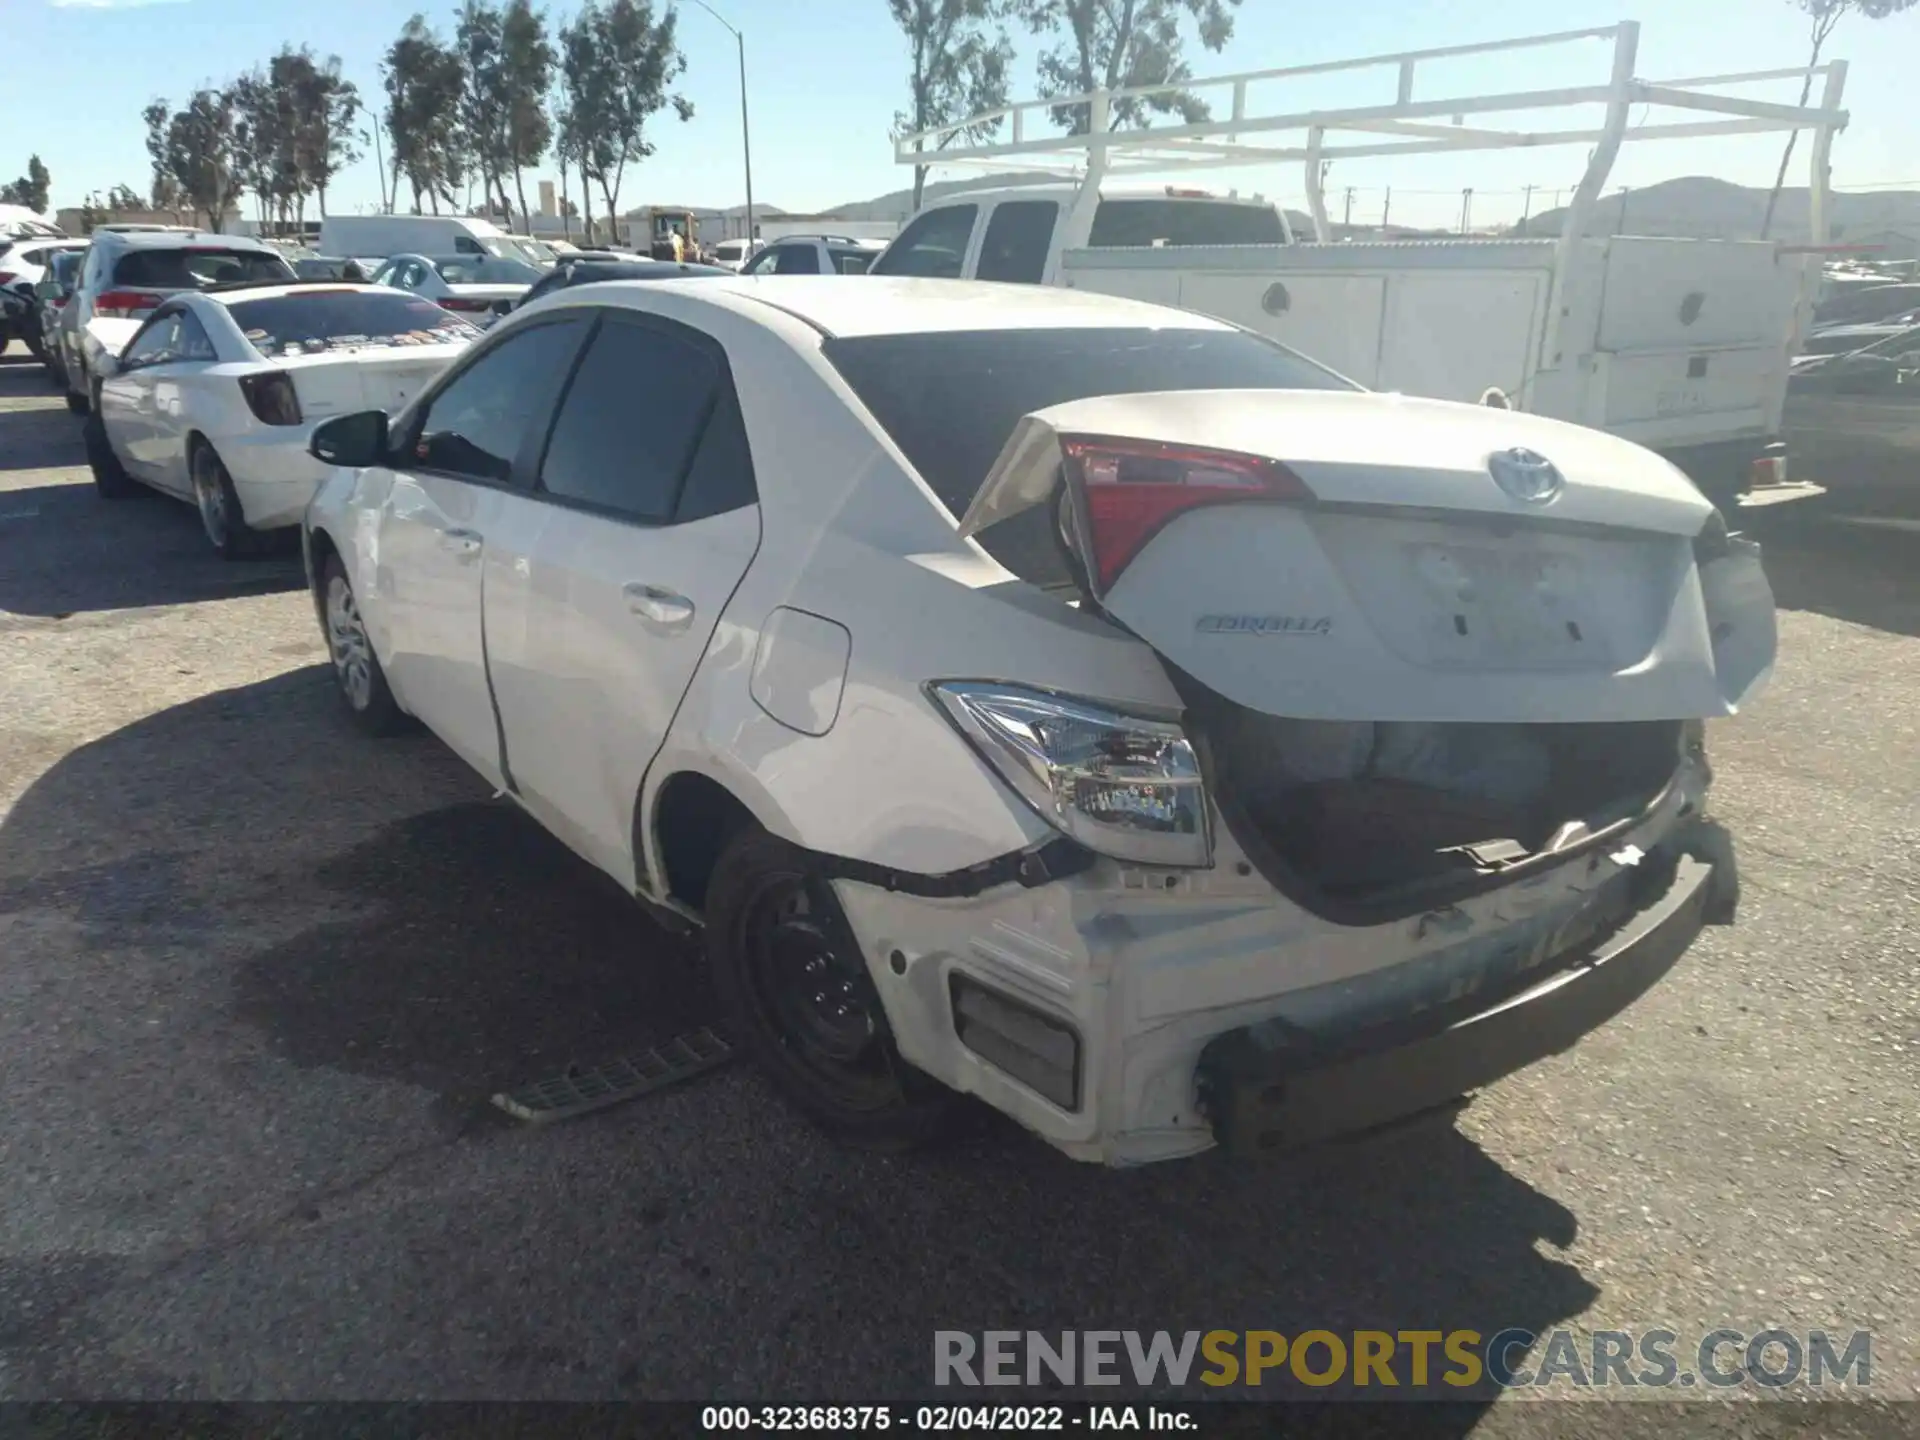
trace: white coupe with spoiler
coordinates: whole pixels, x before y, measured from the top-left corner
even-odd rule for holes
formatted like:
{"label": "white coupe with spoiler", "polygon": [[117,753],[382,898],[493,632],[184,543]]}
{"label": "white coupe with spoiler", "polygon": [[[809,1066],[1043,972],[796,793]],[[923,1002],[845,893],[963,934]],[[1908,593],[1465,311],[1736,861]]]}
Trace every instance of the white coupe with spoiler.
{"label": "white coupe with spoiler", "polygon": [[326,469],[307,454],[307,438],[318,421],[371,408],[398,409],[429,382],[481,330],[425,299],[370,285],[277,283],[212,287],[165,296],[145,319],[94,319],[88,328],[102,349],[93,365],[102,382],[83,434],[96,485],[103,498],[121,499],[146,486],[196,504],[210,542],[229,559],[250,557],[271,545],[274,531],[289,539]]}
{"label": "white coupe with spoiler", "polygon": [[559,291],[505,319],[401,412],[345,415],[315,429],[313,455],[338,468],[308,510],[304,553],[348,713],[375,734],[417,718],[527,812],[670,924],[702,927],[725,1022],[778,1089],[819,1122],[859,1143],[900,1146],[942,1133],[966,1094],[998,1107],[1073,1156],[1117,1164],[1299,1144],[1432,1109],[1573,1043],[1657,984],[1707,924],[1732,922],[1738,893],[1731,839],[1706,819],[1705,719],[1733,714],[1763,683],[1774,659],[1774,606],[1757,556],[1672,465],[1623,440],[1507,411],[1370,394],[1261,336],[1190,313],[1077,292],[925,280],[750,277]]}

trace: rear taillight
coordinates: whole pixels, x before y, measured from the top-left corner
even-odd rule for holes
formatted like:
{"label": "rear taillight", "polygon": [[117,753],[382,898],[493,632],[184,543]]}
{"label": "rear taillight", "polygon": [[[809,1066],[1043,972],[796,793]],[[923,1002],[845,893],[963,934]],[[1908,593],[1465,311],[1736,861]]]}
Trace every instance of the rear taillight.
{"label": "rear taillight", "polygon": [[299,425],[303,418],[296,391],[290,376],[280,370],[241,377],[239,383],[251,411],[262,423],[279,426]]}
{"label": "rear taillight", "polygon": [[96,300],[94,306],[95,315],[102,318],[128,318],[157,307],[165,297],[155,294],[130,290],[111,290],[101,294]]}
{"label": "rear taillight", "polygon": [[66,294],[62,294],[53,298],[51,302],[55,309],[62,309],[68,302],[70,296]]}
{"label": "rear taillight", "polygon": [[1061,438],[1065,463],[1084,504],[1087,558],[1097,590],[1103,594],[1153,537],[1179,514],[1210,505],[1264,501],[1311,501],[1314,497],[1305,484],[1285,466],[1267,457],[1121,438],[1074,436]]}
{"label": "rear taillight", "polygon": [[4,286],[12,283],[18,278],[17,272],[4,270],[0,270],[0,286]]}
{"label": "rear taillight", "polygon": [[486,313],[490,308],[490,302],[459,297],[446,297],[437,302],[444,310],[466,313]]}

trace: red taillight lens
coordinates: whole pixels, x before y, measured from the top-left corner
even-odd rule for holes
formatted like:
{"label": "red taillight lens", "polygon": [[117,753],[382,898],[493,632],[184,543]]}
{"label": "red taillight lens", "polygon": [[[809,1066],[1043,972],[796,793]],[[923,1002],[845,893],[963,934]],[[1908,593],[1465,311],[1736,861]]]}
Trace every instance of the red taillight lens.
{"label": "red taillight lens", "polygon": [[103,318],[127,318],[157,307],[165,297],[155,294],[130,290],[110,290],[101,294],[95,301],[94,308],[96,316]]}
{"label": "red taillight lens", "polygon": [[1187,511],[1215,504],[1314,499],[1306,484],[1279,462],[1261,456],[1121,438],[1074,436],[1061,439],[1068,471],[1084,499],[1090,567],[1097,589],[1103,594],[1152,538],[1174,518]]}
{"label": "red taillight lens", "polygon": [[10,284],[18,278],[16,272],[4,270],[0,270],[0,286]]}
{"label": "red taillight lens", "polygon": [[51,303],[55,309],[62,309],[68,302],[70,296],[65,294],[54,297]]}
{"label": "red taillight lens", "polygon": [[489,310],[491,302],[460,297],[446,297],[438,302],[441,308],[451,311],[466,313],[483,313]]}
{"label": "red taillight lens", "polygon": [[251,411],[262,423],[279,426],[299,425],[303,418],[296,391],[290,376],[283,372],[274,371],[241,377],[239,383]]}

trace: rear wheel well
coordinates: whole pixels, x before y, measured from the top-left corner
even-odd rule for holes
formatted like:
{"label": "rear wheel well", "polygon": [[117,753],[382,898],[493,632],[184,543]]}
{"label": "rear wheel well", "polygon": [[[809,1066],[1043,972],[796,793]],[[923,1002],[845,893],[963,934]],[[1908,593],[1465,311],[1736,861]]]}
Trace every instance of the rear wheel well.
{"label": "rear wheel well", "polygon": [[[752,811],[720,783],[696,772],[682,772],[671,777],[663,786],[653,811],[653,828],[660,856],[666,895],[696,910],[704,910],[709,882],[719,857],[731,840],[743,830],[758,825]],[[643,829],[636,824],[635,845],[636,859],[644,866]]]}

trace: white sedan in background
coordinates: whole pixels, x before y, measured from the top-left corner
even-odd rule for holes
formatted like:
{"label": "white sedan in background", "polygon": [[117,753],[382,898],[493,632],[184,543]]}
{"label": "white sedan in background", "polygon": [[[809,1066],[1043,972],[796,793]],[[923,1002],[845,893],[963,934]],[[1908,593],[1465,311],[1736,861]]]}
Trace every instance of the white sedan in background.
{"label": "white sedan in background", "polygon": [[146,486],[197,504],[209,540],[226,558],[242,558],[266,548],[272,533],[294,527],[327,469],[307,455],[307,438],[316,423],[334,415],[403,406],[481,332],[464,318],[424,299],[369,285],[271,284],[182,293],[166,301],[145,321],[98,321],[130,331],[123,349],[105,364],[99,402],[83,430],[96,486],[103,498],[121,499]]}
{"label": "white sedan in background", "polygon": [[1423,1111],[1571,1045],[1659,981],[1706,925],[1734,917],[1732,842],[1705,821],[1704,718],[1730,714],[1762,685],[1775,657],[1774,605],[1757,557],[1678,470],[1652,452],[1594,430],[1490,408],[1368,393],[1263,337],[1194,313],[1068,290],[985,283],[777,276],[583,284],[516,310],[401,413],[343,416],[315,429],[314,456],[337,466],[306,512],[305,558],[347,711],[376,734],[413,715],[553,834],[653,908],[701,925],[729,1031],[800,1108],[852,1140],[891,1147],[938,1133],[961,1091],[983,1098],[1074,1156],[1119,1164],[1307,1141]]}
{"label": "white sedan in background", "polygon": [[418,294],[451,311],[465,315],[483,328],[512,310],[526,291],[548,273],[546,269],[520,260],[481,255],[427,256],[405,253],[391,257],[371,275],[372,282]]}

